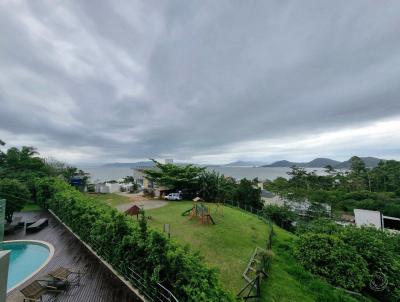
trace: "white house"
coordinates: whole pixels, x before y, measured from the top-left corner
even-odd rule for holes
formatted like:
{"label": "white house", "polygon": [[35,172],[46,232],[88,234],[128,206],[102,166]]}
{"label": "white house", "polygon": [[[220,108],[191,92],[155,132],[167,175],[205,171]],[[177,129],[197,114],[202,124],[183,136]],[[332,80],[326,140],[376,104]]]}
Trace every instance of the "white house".
{"label": "white house", "polygon": [[120,190],[121,185],[118,183],[97,183],[99,184],[95,184],[95,192],[98,193],[112,193],[119,192]]}

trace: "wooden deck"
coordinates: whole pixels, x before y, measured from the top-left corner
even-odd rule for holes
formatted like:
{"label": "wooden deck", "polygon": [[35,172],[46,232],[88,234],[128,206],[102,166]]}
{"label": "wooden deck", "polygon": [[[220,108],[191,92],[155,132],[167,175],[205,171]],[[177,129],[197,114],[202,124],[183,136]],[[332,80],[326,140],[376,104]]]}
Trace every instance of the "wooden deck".
{"label": "wooden deck", "polygon": [[39,232],[25,234],[24,229],[18,230],[13,234],[5,236],[5,240],[18,240],[22,239],[33,240],[41,240],[51,243],[55,249],[55,254],[48,264],[37,274],[23,285],[9,293],[7,297],[7,302],[19,302],[23,300],[22,296],[18,289],[22,287],[36,279],[43,279],[46,275],[46,273],[60,266],[67,267],[74,271],[80,271],[84,273],[80,286],[72,287],[66,292],[59,295],[56,301],[63,302],[132,302],[142,301],[125,285],[113,274],[74,237],[69,231],[47,212],[37,212],[33,213],[22,213],[14,214],[14,216],[23,216],[23,220],[27,222],[36,220],[39,218],[49,218],[49,225]]}

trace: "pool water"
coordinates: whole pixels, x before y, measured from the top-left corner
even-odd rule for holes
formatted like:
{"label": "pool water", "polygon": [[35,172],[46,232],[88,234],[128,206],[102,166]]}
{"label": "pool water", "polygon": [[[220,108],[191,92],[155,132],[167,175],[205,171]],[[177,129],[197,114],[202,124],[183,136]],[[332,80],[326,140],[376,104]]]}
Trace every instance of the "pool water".
{"label": "pool water", "polygon": [[7,291],[13,287],[28,277],[38,269],[39,269],[49,256],[50,252],[48,248],[44,245],[39,243],[17,242],[12,242],[8,243],[0,243],[0,250],[11,250],[9,268],[8,280],[7,287]]}

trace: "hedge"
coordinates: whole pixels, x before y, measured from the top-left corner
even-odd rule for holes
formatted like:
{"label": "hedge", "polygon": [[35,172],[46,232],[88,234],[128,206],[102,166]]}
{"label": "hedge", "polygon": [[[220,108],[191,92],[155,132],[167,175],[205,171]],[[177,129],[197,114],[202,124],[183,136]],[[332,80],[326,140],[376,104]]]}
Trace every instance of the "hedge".
{"label": "hedge", "polygon": [[190,251],[188,247],[184,247],[173,241],[166,238],[163,234],[151,229],[147,229],[146,224],[138,224],[128,217],[107,205],[99,203],[87,197],[61,180],[53,178],[43,178],[35,181],[36,201],[41,205],[50,209],[84,241],[89,245],[118,272],[124,272],[127,267],[131,267],[144,278],[148,286],[155,286],[158,282],[172,291],[175,296],[181,301],[236,301],[232,294],[223,289],[215,269],[207,267],[199,255]]}

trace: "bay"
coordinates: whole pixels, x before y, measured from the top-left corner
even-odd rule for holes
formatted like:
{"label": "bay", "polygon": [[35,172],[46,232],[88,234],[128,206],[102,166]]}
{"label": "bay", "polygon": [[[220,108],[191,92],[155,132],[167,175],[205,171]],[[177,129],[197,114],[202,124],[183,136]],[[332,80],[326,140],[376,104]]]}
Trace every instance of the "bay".
{"label": "bay", "polygon": [[[261,181],[268,179],[273,180],[279,177],[289,178],[287,173],[291,168],[283,167],[240,167],[218,166],[214,166],[206,168],[209,170],[214,170],[226,176],[229,176],[239,180],[243,178],[252,179],[257,178]],[[124,167],[85,167],[83,166],[79,168],[90,174],[92,182],[102,182],[112,180],[117,180],[126,176],[133,176],[133,169]],[[308,172],[315,171],[320,175],[324,174],[324,168],[305,168]]]}

